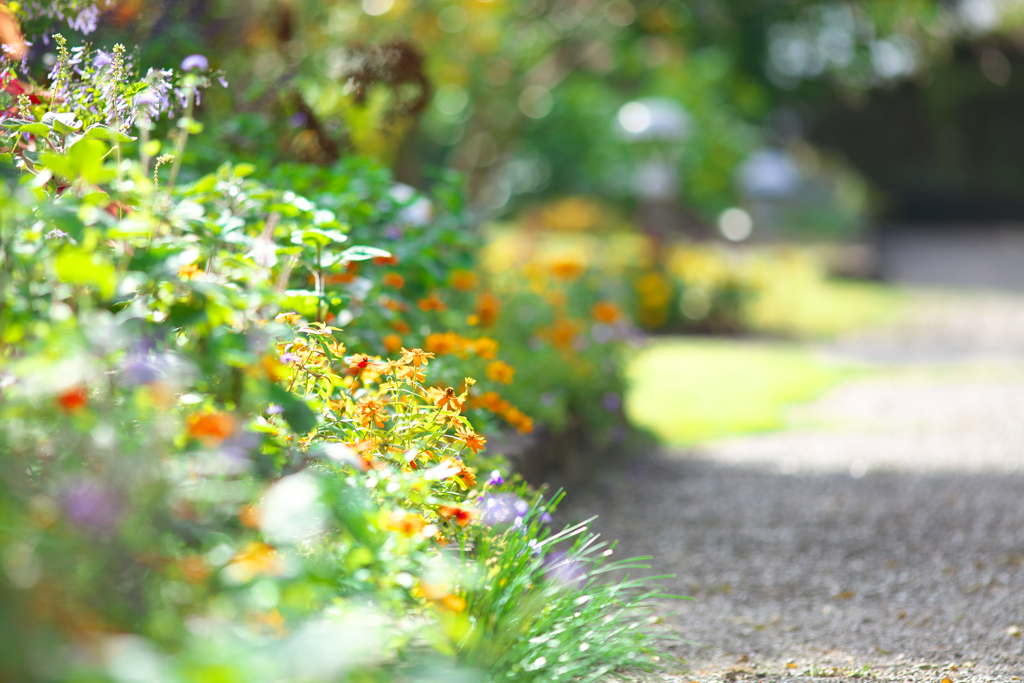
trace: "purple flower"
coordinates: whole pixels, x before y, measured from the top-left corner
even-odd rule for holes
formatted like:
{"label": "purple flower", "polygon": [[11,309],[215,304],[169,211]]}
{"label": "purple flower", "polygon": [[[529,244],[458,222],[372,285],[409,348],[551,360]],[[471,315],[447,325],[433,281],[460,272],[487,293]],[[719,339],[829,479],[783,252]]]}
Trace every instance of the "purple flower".
{"label": "purple flower", "polygon": [[69,485],[62,493],[62,507],[65,515],[69,521],[77,526],[102,531],[111,530],[117,523],[121,514],[121,504],[116,492],[96,481],[90,480],[82,480]]}
{"label": "purple flower", "polygon": [[484,523],[492,526],[496,525],[513,524],[515,519],[522,516],[517,513],[518,504],[523,501],[513,493],[500,493],[498,494],[485,496],[482,506],[483,510],[481,518]]}
{"label": "purple flower", "polygon": [[542,523],[546,524],[550,524],[553,520],[552,516],[548,512],[544,511],[539,518]]}
{"label": "purple flower", "polygon": [[299,360],[299,356],[294,353],[285,353],[280,356],[280,361],[284,364],[290,364],[295,362]]}
{"label": "purple flower", "polygon": [[73,20],[69,18],[69,24],[72,29],[80,31],[87,35],[95,31],[98,25],[99,9],[94,6],[90,6],[80,12]]}
{"label": "purple flower", "polygon": [[284,408],[279,405],[272,404],[267,408],[266,413],[268,415],[275,415],[280,414],[284,412]]}
{"label": "purple flower", "polygon": [[602,405],[608,412],[615,412],[621,407],[622,403],[621,397],[618,394],[611,392],[604,394],[602,401]]}
{"label": "purple flower", "polygon": [[585,585],[587,578],[587,571],[582,563],[572,559],[566,554],[562,552],[557,552],[548,556],[544,562],[544,574],[547,579],[553,581],[571,589],[580,589]]}
{"label": "purple flower", "polygon": [[228,82],[224,76],[218,76],[218,81],[222,87],[226,88],[230,87],[229,86]]}
{"label": "purple flower", "polygon": [[55,228],[47,233],[44,237],[47,239],[59,239],[68,237],[69,234],[58,228]]}
{"label": "purple flower", "polygon": [[135,357],[128,361],[119,374],[124,384],[130,386],[137,385],[148,384],[156,380],[162,376],[161,369],[158,364],[154,359],[145,357]]}
{"label": "purple flower", "polygon": [[487,483],[492,486],[496,486],[500,485],[504,483],[504,479],[503,479],[499,470],[493,470],[491,474],[490,478]]}
{"label": "purple flower", "polygon": [[110,54],[101,50],[98,50],[95,55],[93,61],[93,66],[99,68],[109,65],[112,62],[112,58]]}
{"label": "purple flower", "polygon": [[209,63],[207,58],[200,54],[194,54],[186,57],[182,62],[180,66],[182,71],[189,71],[196,69],[203,71],[209,70]]}
{"label": "purple flower", "polygon": [[237,474],[247,471],[251,464],[251,454],[260,445],[260,437],[255,432],[244,430],[222,443],[220,449],[223,456],[225,468],[228,473]]}
{"label": "purple flower", "polygon": [[528,545],[530,549],[532,554],[537,555],[541,554],[543,549],[540,543],[537,539],[530,539]]}

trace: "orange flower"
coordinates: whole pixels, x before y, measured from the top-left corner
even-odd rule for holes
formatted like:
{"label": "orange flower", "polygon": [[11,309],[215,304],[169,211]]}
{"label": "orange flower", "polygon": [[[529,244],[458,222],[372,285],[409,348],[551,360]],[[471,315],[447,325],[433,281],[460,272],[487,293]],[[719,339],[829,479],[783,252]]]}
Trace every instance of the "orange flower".
{"label": "orange flower", "polygon": [[385,529],[398,532],[407,537],[411,537],[417,534],[426,526],[426,522],[422,516],[403,512],[392,512],[386,516],[384,524]]}
{"label": "orange flower", "polygon": [[461,427],[456,430],[456,437],[465,444],[475,455],[485,448],[486,438],[476,433],[470,428]]}
{"label": "orange flower", "polygon": [[408,350],[401,347],[402,355],[401,362],[409,364],[418,367],[427,365],[428,361],[435,358],[435,353],[426,352],[421,349],[416,349]]}
{"label": "orange flower", "polygon": [[473,342],[473,349],[478,356],[485,359],[495,359],[499,346],[498,342],[491,338],[487,337],[481,337]]}
{"label": "orange flower", "polygon": [[445,608],[454,612],[461,612],[465,610],[467,605],[466,601],[462,597],[452,594],[447,595],[438,602],[439,606],[443,606]]}
{"label": "orange flower", "polygon": [[397,289],[403,287],[405,283],[405,279],[398,273],[388,273],[383,276],[382,281],[383,284]]}
{"label": "orange flower", "polygon": [[81,386],[77,386],[65,390],[57,395],[57,400],[62,409],[68,412],[73,412],[85,407],[88,401],[88,394],[86,388]]}
{"label": "orange flower", "polygon": [[187,555],[178,562],[178,567],[184,575],[186,581],[190,584],[201,584],[210,577],[210,565],[208,565],[202,555]]}
{"label": "orange flower", "polygon": [[179,561],[178,566],[187,581],[191,583],[202,583],[210,576],[211,572],[210,568],[203,557],[200,555],[188,555]]}
{"label": "orange flower", "polygon": [[239,522],[244,526],[250,528],[258,528],[259,524],[259,515],[258,510],[254,505],[242,505],[238,512]]}
{"label": "orange flower", "polygon": [[333,273],[324,275],[324,285],[328,285],[347,284],[353,282],[357,276],[357,272],[345,272],[343,273]]}
{"label": "orange flower", "polygon": [[203,273],[195,263],[179,267],[178,276],[180,279],[185,281],[197,279],[201,277]]}
{"label": "orange flower", "polygon": [[218,444],[228,437],[234,432],[236,424],[235,419],[229,414],[221,411],[214,410],[206,412],[198,413],[189,416],[187,423],[187,429],[190,436],[209,446]]}
{"label": "orange flower", "polygon": [[410,383],[419,382],[421,383],[425,381],[425,376],[423,372],[414,366],[400,366],[395,369],[395,376],[400,379]]}
{"label": "orange flower", "polygon": [[434,311],[439,312],[443,312],[447,310],[447,305],[442,301],[437,293],[433,292],[426,298],[419,300],[417,305],[422,311],[427,312]]}
{"label": "orange flower", "polygon": [[283,561],[275,550],[267,544],[260,542],[252,542],[247,545],[245,549],[236,554],[224,570],[229,578],[237,583],[246,583],[258,575],[278,576],[284,572],[285,568]]}
{"label": "orange flower", "polygon": [[450,387],[443,389],[432,387],[427,390],[427,398],[435,405],[442,409],[447,409],[456,412],[461,412],[464,405],[464,400],[459,398],[454,389]]}
{"label": "orange flower", "polygon": [[397,332],[404,335],[409,334],[411,330],[410,326],[404,321],[400,320],[396,320],[391,323],[391,327]]}
{"label": "orange flower", "polygon": [[556,278],[567,280],[575,280],[583,273],[585,269],[583,264],[576,260],[567,258],[554,262],[550,267],[551,272]]}
{"label": "orange flower", "polygon": [[380,266],[389,265],[394,266],[399,264],[400,260],[398,256],[392,254],[386,257],[380,256],[373,258],[373,263]]}
{"label": "orange flower", "polygon": [[389,334],[384,337],[382,341],[385,348],[388,353],[393,353],[402,347],[402,338],[396,334]]}
{"label": "orange flower", "polygon": [[465,526],[473,520],[474,516],[474,512],[467,508],[455,505],[451,506],[447,505],[441,505],[438,509],[439,515],[446,521],[454,520],[460,526]]}
{"label": "orange flower", "polygon": [[371,422],[375,423],[377,427],[382,427],[388,418],[385,406],[383,402],[368,397],[359,401],[356,407],[357,412],[359,415],[361,426],[365,428],[369,427]]}
{"label": "orange flower", "polygon": [[488,364],[486,368],[486,374],[490,380],[504,384],[510,384],[513,380],[515,369],[510,365],[503,361],[497,360]]}
{"label": "orange flower", "polygon": [[474,405],[480,407],[484,408],[494,413],[499,414],[503,413],[511,407],[509,403],[500,397],[498,393],[494,391],[489,391],[482,394],[474,400]]}
{"label": "orange flower", "polygon": [[454,270],[451,275],[450,281],[453,288],[459,291],[469,291],[477,287],[477,277],[473,272],[466,270]]}
{"label": "orange flower", "polygon": [[424,340],[424,347],[429,351],[438,355],[455,354],[460,354],[464,351],[466,344],[466,340],[456,333],[451,331],[444,333],[432,333]]}
{"label": "orange flower", "polygon": [[477,298],[477,304],[476,315],[480,324],[484,327],[489,327],[495,322],[501,311],[501,301],[495,294],[488,292],[481,292]]}
{"label": "orange flower", "polygon": [[394,312],[402,312],[408,310],[408,306],[403,302],[397,300],[386,296],[381,296],[378,301],[383,306],[387,309]]}
{"label": "orange flower", "polygon": [[442,466],[457,467],[459,471],[452,475],[452,478],[459,483],[463,490],[469,489],[475,486],[476,480],[475,471],[471,468],[467,467],[461,460],[452,459],[448,459],[441,463]]}
{"label": "orange flower", "polygon": [[613,303],[606,301],[602,301],[595,304],[592,308],[591,314],[593,319],[598,322],[605,324],[614,324],[621,318],[622,314],[620,309]]}
{"label": "orange flower", "polygon": [[532,433],[533,429],[533,420],[518,409],[514,407],[509,407],[503,414],[504,419],[520,433]]}
{"label": "orange flower", "polygon": [[545,335],[555,347],[564,350],[571,350],[579,328],[577,324],[570,320],[564,319],[559,319],[549,328],[545,331]]}

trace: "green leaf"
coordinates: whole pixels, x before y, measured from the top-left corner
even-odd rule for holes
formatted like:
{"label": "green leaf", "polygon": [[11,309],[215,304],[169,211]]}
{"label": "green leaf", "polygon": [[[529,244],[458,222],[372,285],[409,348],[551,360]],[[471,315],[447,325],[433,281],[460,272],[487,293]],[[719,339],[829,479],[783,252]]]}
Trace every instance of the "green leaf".
{"label": "green leaf", "polygon": [[92,184],[107,182],[115,177],[116,173],[113,169],[103,169],[103,159],[109,148],[102,142],[98,140],[80,140],[70,147],[66,154],[59,154],[47,152],[40,155],[40,162],[55,173],[70,181],[74,180],[79,177]]}
{"label": "green leaf", "polygon": [[250,175],[256,171],[256,166],[248,163],[238,163],[233,168],[233,172],[236,177],[243,178]]}
{"label": "green leaf", "polygon": [[28,123],[17,127],[17,132],[22,133],[28,133],[37,136],[41,136],[43,137],[48,136],[51,131],[49,127],[41,123]]}
{"label": "green leaf", "polygon": [[113,128],[102,125],[95,125],[88,128],[84,133],[85,139],[92,139],[123,143],[134,141],[136,138],[122,133]]}
{"label": "green leaf", "polygon": [[60,113],[48,112],[42,116],[42,123],[55,131],[61,135],[68,135],[75,132],[82,126],[81,122],[76,120],[74,113],[69,112],[65,113]]}
{"label": "green leaf", "polygon": [[347,261],[357,261],[366,260],[374,258],[387,258],[391,256],[390,252],[377,248],[365,246],[354,246],[347,249],[340,254],[340,259]]}
{"label": "green leaf", "polygon": [[216,175],[210,174],[199,179],[191,189],[195,193],[207,193],[211,192],[216,188],[217,180]]}
{"label": "green leaf", "polygon": [[114,267],[98,253],[91,253],[67,246],[56,258],[54,264],[57,274],[64,283],[95,287],[104,299],[108,299],[113,296],[116,286],[116,273]]}
{"label": "green leaf", "polygon": [[317,426],[318,422],[315,414],[305,401],[276,384],[270,386],[270,400],[283,408],[283,417],[297,434],[305,435]]}
{"label": "green leaf", "polygon": [[291,242],[295,244],[305,244],[325,246],[334,243],[340,244],[344,242],[348,239],[345,234],[337,230],[326,230],[313,228],[294,232],[291,237]]}

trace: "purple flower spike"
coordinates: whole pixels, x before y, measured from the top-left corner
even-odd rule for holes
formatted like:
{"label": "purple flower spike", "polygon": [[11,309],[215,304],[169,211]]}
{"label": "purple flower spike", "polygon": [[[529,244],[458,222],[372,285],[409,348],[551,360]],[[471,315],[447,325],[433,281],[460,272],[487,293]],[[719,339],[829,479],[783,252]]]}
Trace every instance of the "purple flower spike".
{"label": "purple flower spike", "polygon": [[186,57],[182,62],[180,66],[182,71],[189,71],[196,69],[203,71],[209,70],[209,61],[204,55],[198,54],[194,54]]}
{"label": "purple flower spike", "polygon": [[494,470],[491,474],[490,478],[487,483],[492,486],[497,486],[503,484],[504,480],[499,470]]}

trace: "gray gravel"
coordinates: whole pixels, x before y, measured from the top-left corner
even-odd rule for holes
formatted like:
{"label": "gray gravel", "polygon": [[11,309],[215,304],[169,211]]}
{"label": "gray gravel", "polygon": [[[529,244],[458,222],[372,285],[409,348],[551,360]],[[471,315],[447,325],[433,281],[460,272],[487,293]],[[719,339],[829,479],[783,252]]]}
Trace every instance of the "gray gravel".
{"label": "gray gravel", "polygon": [[667,607],[677,613],[666,618],[683,641],[673,652],[690,662],[690,669],[664,679],[673,681],[865,679],[907,681],[1011,681],[1024,676],[1024,466],[1024,424],[1024,299],[995,295],[964,297],[922,295],[914,313],[895,327],[814,350],[872,362],[878,371],[795,410],[788,431],[722,441],[693,451],[662,450],[584,487],[572,487],[566,514],[577,519],[599,513],[596,529],[621,542],[617,555],[654,555],[654,572],[677,574],[664,588],[695,598]]}

